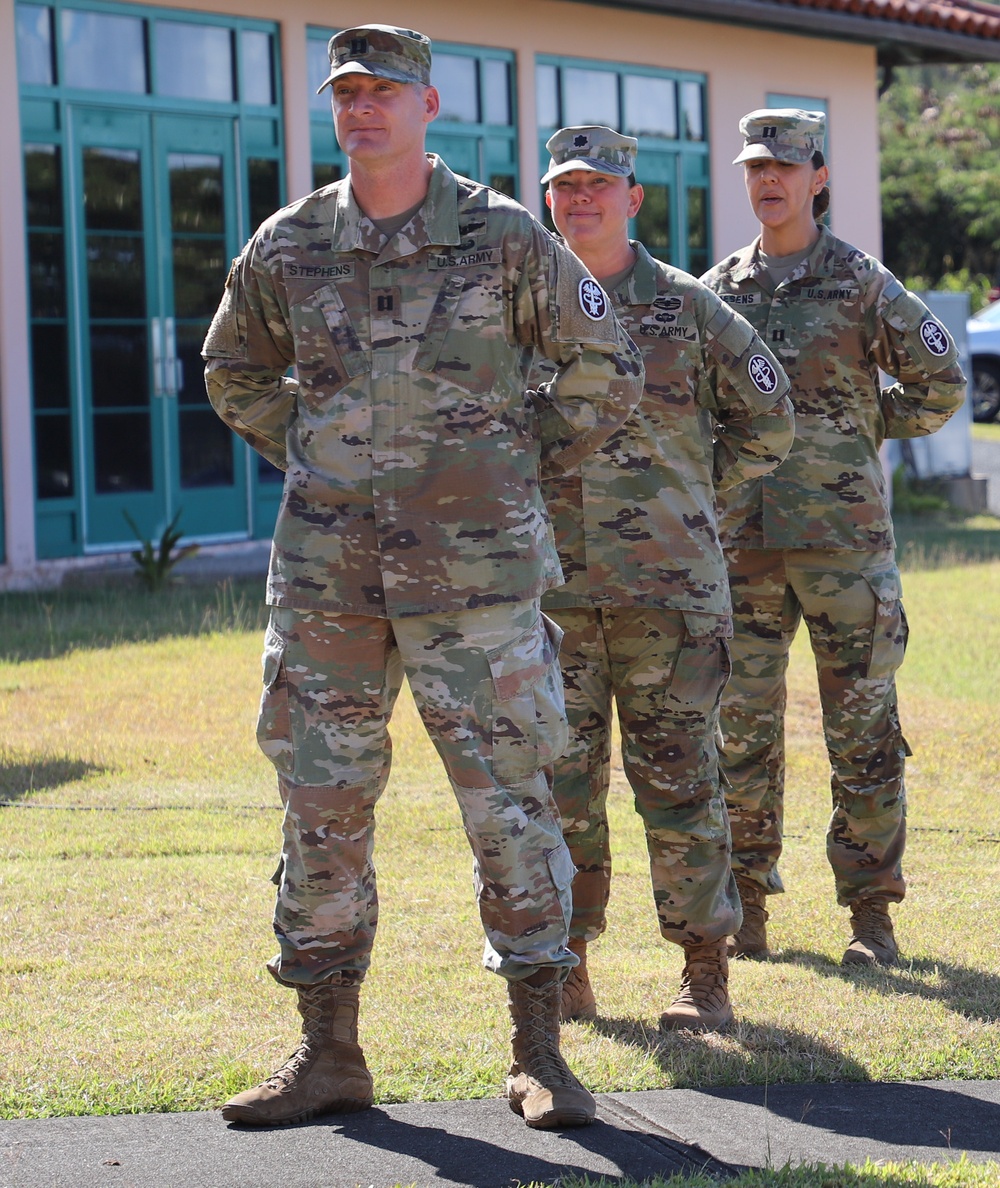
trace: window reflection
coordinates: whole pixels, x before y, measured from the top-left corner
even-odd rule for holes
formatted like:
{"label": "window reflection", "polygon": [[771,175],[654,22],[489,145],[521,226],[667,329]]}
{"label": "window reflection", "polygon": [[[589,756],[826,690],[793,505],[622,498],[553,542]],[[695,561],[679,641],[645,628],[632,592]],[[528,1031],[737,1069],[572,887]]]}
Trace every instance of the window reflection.
{"label": "window reflection", "polygon": [[63,9],[60,28],[66,86],[141,94],[147,91],[144,21],[139,18]]}
{"label": "window reflection", "polygon": [[111,494],[152,490],[152,462],[149,413],[123,413],[119,414],[96,414],[93,418],[93,435],[95,470],[94,482],[97,494]]}
{"label": "window reflection", "polygon": [[37,495],[39,499],[72,497],[74,492],[71,421],[67,414],[43,415],[35,416],[35,463]]}
{"label": "window reflection", "polygon": [[33,226],[62,226],[61,162],[59,146],[48,144],[29,144],[24,145],[24,158],[27,222]]}
{"label": "window reflection", "polygon": [[688,270],[698,277],[709,268],[708,249],[708,221],[707,192],[703,186],[687,188]]}
{"label": "window reflection", "polygon": [[623,80],[626,118],[624,130],[631,136],[677,139],[677,116],[676,87],[673,80],[646,76],[626,75]]}
{"label": "window reflection", "polygon": [[326,88],[317,95],[317,90],[330,73],[330,62],[328,52],[328,42],[310,38],[307,42],[307,84],[309,91],[309,106],[312,111],[330,114],[331,106],[330,88]]}
{"label": "window reflection", "polygon": [[245,30],[240,33],[241,59],[241,98],[244,103],[263,105],[272,105],[274,101],[274,89],[270,35],[261,31]]}
{"label": "window reflection", "polygon": [[539,128],[558,128],[562,122],[559,115],[558,86],[559,80],[557,67],[543,63],[536,66],[536,103],[537,121]]}
{"label": "window reflection", "polygon": [[575,68],[564,68],[562,72],[563,84],[562,91],[565,126],[571,126],[599,124],[619,129],[618,78],[616,72]]}
{"label": "window reflection", "polygon": [[232,35],[229,29],[207,25],[160,21],[156,24],[156,89],[158,94],[181,98],[225,102],[234,100]]}
{"label": "window reflection", "polygon": [[224,222],[222,172],[221,158],[217,155],[173,153],[167,155],[170,181],[171,223],[172,231],[222,232]]}
{"label": "window reflection", "polygon": [[433,82],[441,97],[441,108],[438,118],[445,121],[478,123],[480,119],[477,86],[476,60],[470,57],[442,53],[436,57],[433,69]]}
{"label": "window reflection", "polygon": [[250,214],[250,226],[255,228],[281,206],[279,164],[278,160],[263,158],[251,158],[247,161]]}
{"label": "window reflection", "polygon": [[509,64],[505,61],[494,59],[482,59],[481,64],[482,110],[482,119],[484,123],[506,125],[511,122],[510,84]]}
{"label": "window reflection", "polygon": [[141,198],[140,160],[138,151],[91,147],[83,149],[85,226],[90,230],[140,230],[143,224]]}
{"label": "window reflection", "polygon": [[702,88],[698,82],[683,82],[680,86],[684,137],[689,140],[700,141],[704,139]]}
{"label": "window reflection", "polygon": [[635,221],[636,237],[657,257],[668,258],[670,250],[670,187],[662,184],[644,184],[644,199]]}
{"label": "window reflection", "polygon": [[53,54],[52,15],[50,7],[19,5],[16,11],[16,32],[18,75],[21,83],[48,86],[54,85],[55,81]]}

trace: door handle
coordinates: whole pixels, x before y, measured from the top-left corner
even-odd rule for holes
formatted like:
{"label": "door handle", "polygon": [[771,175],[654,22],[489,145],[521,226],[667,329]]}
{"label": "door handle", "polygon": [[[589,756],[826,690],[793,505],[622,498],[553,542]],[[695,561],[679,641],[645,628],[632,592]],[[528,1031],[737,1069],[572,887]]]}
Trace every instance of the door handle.
{"label": "door handle", "polygon": [[150,327],[152,350],[153,394],[156,398],[164,396],[164,376],[163,335],[160,320],[157,316],[150,319]]}
{"label": "door handle", "polygon": [[175,319],[171,317],[164,317],[164,394],[169,397],[176,397],[180,386],[179,363],[177,358],[176,347]]}

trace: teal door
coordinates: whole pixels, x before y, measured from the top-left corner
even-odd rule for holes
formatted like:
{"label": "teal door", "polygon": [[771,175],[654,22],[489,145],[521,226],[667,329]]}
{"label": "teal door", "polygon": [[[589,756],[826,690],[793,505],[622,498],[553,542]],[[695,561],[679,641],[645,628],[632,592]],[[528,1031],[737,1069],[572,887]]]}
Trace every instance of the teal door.
{"label": "teal door", "polygon": [[246,536],[248,529],[247,470],[243,448],[210,407],[204,393],[200,345],[223,288],[228,265],[238,246],[233,121],[223,118],[163,115],[80,106],[71,111],[71,174],[74,354],[80,424],[84,545],[92,550],[134,540],[125,515],[131,516],[144,536],[153,537],[178,513],[185,536],[199,538]]}

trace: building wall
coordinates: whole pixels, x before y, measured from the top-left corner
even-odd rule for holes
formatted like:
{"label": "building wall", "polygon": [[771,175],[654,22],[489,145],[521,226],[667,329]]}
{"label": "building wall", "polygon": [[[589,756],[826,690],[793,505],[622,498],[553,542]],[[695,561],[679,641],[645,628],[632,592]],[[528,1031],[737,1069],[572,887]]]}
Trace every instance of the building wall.
{"label": "building wall", "polygon": [[[535,121],[534,55],[547,54],[704,73],[707,80],[707,121],[710,152],[712,239],[716,259],[752,239],[757,229],[743,190],[741,171],[730,164],[739,147],[738,120],[745,111],[764,105],[769,92],[822,98],[829,112],[833,231],[876,255],[881,249],[875,50],[867,47],[558,0],[506,0],[500,21],[487,5],[458,5],[452,0],[386,0],[362,18],[416,27],[436,40],[508,49],[515,52],[522,200],[539,214],[539,189],[530,182],[541,174]],[[8,116],[0,130],[0,146],[9,167],[0,172],[0,395],[2,415],[6,566],[0,568],[0,578],[33,568],[32,458],[24,262],[24,228],[12,4],[0,4],[0,91]],[[341,27],[359,20],[357,6],[336,0],[289,0],[277,14],[271,0],[165,0],[156,7],[211,12],[280,21],[288,196],[292,197],[312,190],[306,60],[306,26]]]}

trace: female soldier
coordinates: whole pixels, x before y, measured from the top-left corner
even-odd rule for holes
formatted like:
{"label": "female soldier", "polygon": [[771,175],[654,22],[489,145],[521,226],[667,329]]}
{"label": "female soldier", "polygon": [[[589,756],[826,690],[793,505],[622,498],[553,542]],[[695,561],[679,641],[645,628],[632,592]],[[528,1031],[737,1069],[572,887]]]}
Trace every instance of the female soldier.
{"label": "female soldier", "polygon": [[[963,402],[965,387],[954,343],[928,309],[877,261],[816,223],[829,206],[823,113],[790,109],[756,110],[740,120],[745,146],[735,162],[744,164],[746,190],[762,231],[755,242],[716,265],[702,280],[749,320],[789,374],[796,417],[796,438],[787,459],[775,471],[726,491],[720,500],[720,528],[728,562],[734,606],[733,675],[722,702],[723,755],[733,839],[733,865],[744,908],[744,924],[729,945],[730,956],[767,954],[765,896],[784,890],[776,867],[782,843],[785,677],[789,647],[801,618],[805,617],[818,672],[824,731],[832,772],[833,813],[826,838],[839,903],[851,908],[852,937],[842,961],[846,965],[894,964],[898,956],[888,906],[905,895],[901,866],[905,837],[904,756],[910,752],[899,726],[894,675],[903,658],[907,633],[879,446],[885,437],[915,437],[936,431]],[[898,381],[881,388],[879,368]]]}

